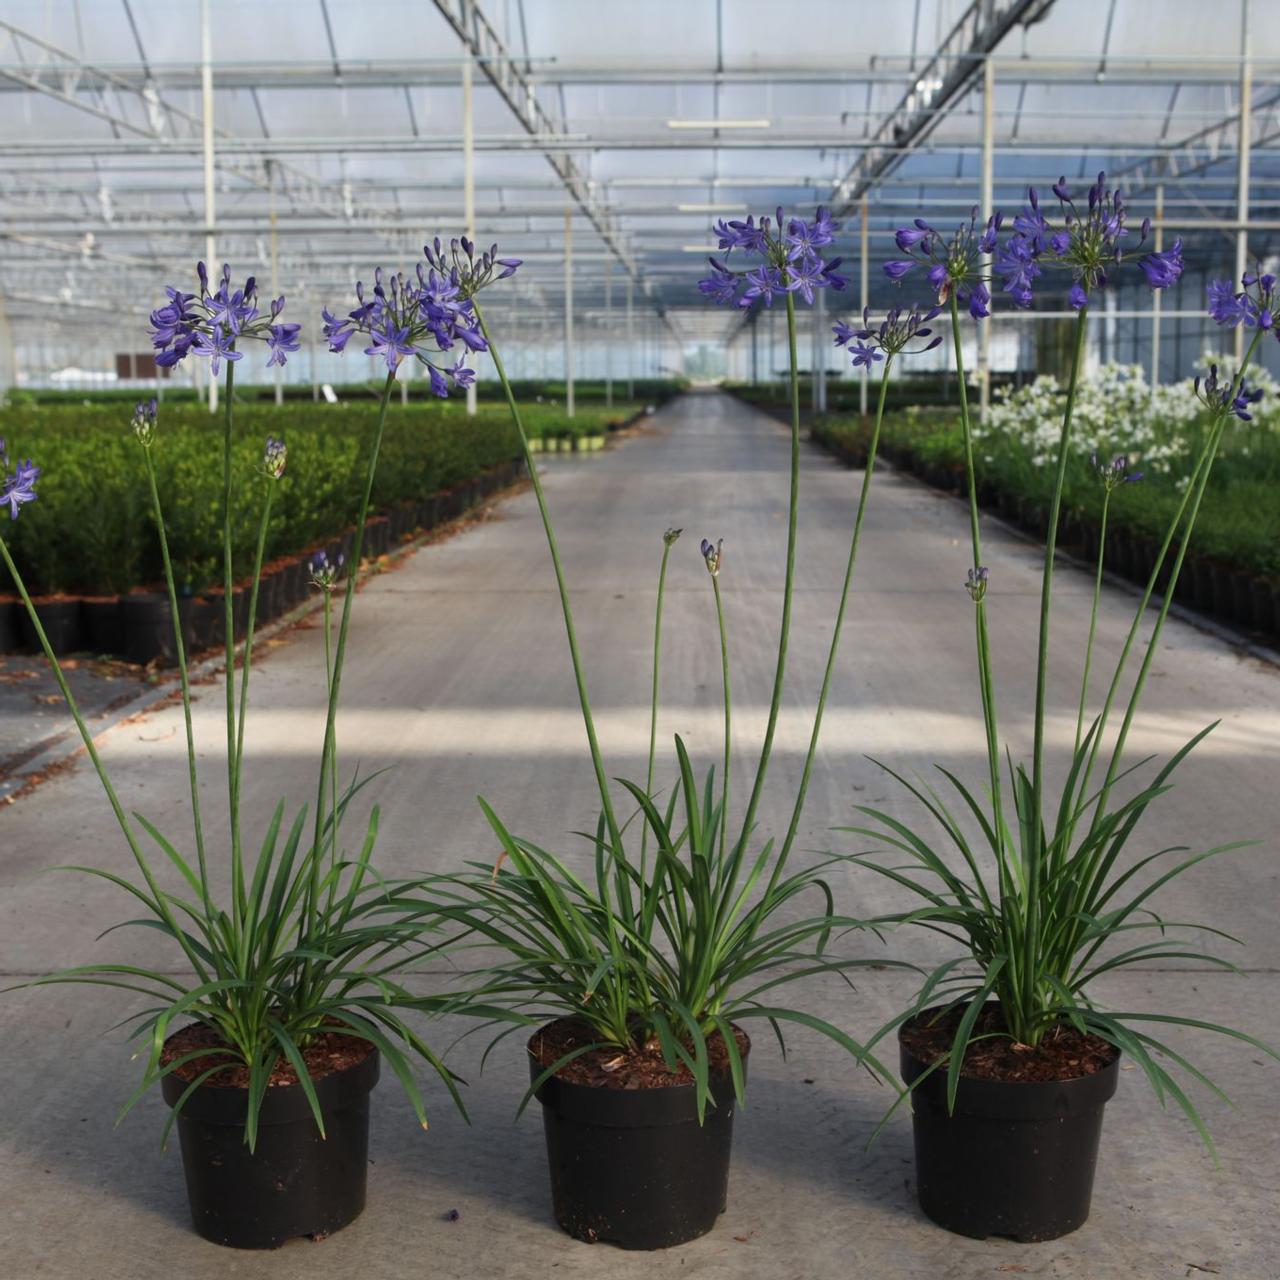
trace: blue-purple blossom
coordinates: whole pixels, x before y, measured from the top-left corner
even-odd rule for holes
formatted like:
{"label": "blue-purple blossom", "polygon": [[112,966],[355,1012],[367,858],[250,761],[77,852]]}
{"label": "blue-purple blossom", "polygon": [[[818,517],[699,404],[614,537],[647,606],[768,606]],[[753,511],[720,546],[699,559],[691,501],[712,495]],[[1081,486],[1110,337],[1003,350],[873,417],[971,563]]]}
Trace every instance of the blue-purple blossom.
{"label": "blue-purple blossom", "polygon": [[989,577],[989,569],[985,566],[979,566],[968,570],[965,586],[972,599],[975,603],[981,602],[985,596],[987,589]]}
{"label": "blue-purple blossom", "polygon": [[1182,252],[1182,240],[1178,237],[1170,251],[1153,252],[1139,259],[1139,265],[1146,276],[1148,283],[1153,290],[1167,288],[1177,283],[1183,271]]}
{"label": "blue-purple blossom", "polygon": [[1220,413],[1225,412],[1247,422],[1253,420],[1249,409],[1261,399],[1263,393],[1261,388],[1249,389],[1242,380],[1238,385],[1235,379],[1229,377],[1220,382],[1218,366],[1211,363],[1208,375],[1204,378],[1198,377],[1194,380],[1194,394],[1211,412]]}
{"label": "blue-purple blossom", "polygon": [[997,211],[979,229],[978,210],[974,207],[967,224],[961,224],[950,238],[946,238],[922,218],[916,218],[911,226],[899,228],[895,233],[896,246],[910,257],[890,260],[882,265],[885,275],[896,285],[918,266],[926,267],[926,277],[940,304],[945,304],[953,296],[958,303],[967,305],[970,315],[977,320],[989,315],[990,294],[985,282],[990,278],[980,259],[995,251],[1004,216]]}
{"label": "blue-purple blossom", "polygon": [[496,281],[508,278],[523,264],[516,258],[498,258],[496,244],[479,254],[469,238],[452,239],[447,250],[439,238],[423,248],[425,263],[419,263],[412,278],[375,271],[374,287],[368,296],[361,281],[356,284],[357,307],[341,319],[323,309],[323,331],[331,352],[342,353],[355,333],[365,334],[371,342],[364,352],[382,358],[393,375],[405,358],[411,356],[427,367],[433,394],[445,398],[453,388],[470,386],[475,376],[459,359],[446,369],[433,358],[437,353],[451,351],[460,344],[474,353],[488,350],[472,301],[479,291]]}
{"label": "blue-purple blossom", "polygon": [[1120,485],[1137,482],[1143,479],[1144,472],[1128,472],[1128,455],[1120,454],[1109,462],[1100,461],[1098,454],[1094,451],[1091,455],[1091,464],[1100,478],[1107,492]]}
{"label": "blue-purple blossom", "polygon": [[156,351],[156,364],[162,367],[174,367],[191,354],[210,358],[212,374],[217,375],[223,360],[234,362],[243,356],[236,346],[241,337],[265,340],[270,346],[270,365],[284,365],[287,353],[298,350],[299,325],[276,323],[286,303],[283,295],[271,302],[269,316],[262,316],[257,303],[257,280],[250,275],[241,288],[232,288],[230,265],[224,265],[216,289],[211,292],[206,264],[198,262],[199,294],[187,294],[169,285],[166,290],[169,301],[151,313],[152,343]]}
{"label": "blue-purple blossom", "polygon": [[131,424],[137,438],[144,447],[149,447],[154,440],[158,411],[158,404],[155,397],[136,403]]}
{"label": "blue-purple blossom", "polygon": [[310,576],[312,584],[326,593],[331,591],[341,574],[345,561],[345,556],[340,552],[332,562],[326,552],[322,550],[313,555],[310,567]]}
{"label": "blue-purple blossom", "polygon": [[286,469],[287,455],[287,448],[284,441],[269,435],[265,444],[263,466],[264,473],[273,480],[278,480],[282,478]]}
{"label": "blue-purple blossom", "polygon": [[[833,242],[839,227],[825,208],[818,208],[813,219],[785,218],[780,207],[774,220],[767,216],[717,222],[713,228],[723,258],[710,257],[711,273],[697,283],[701,294],[720,305],[733,303],[746,310],[758,301],[769,307],[777,294],[798,294],[807,304],[813,304],[818,289],[844,290],[850,281],[836,271],[842,259],[825,260],[818,251]],[[734,251],[762,260],[749,269],[735,270],[727,261]]]}
{"label": "blue-purple blossom", "polygon": [[37,500],[35,484],[41,473],[41,469],[33,464],[30,459],[17,463],[13,474],[8,473],[8,451],[0,446],[0,464],[4,472],[0,476],[0,506],[8,504],[11,520],[17,520],[21,505]]}
{"label": "blue-purple blossom", "polygon": [[[878,327],[871,323],[869,308],[864,310],[861,329],[854,329],[841,322],[833,327],[835,346],[847,346],[851,353],[853,366],[871,368],[876,361],[901,354],[918,354],[935,348],[942,340],[942,334],[935,335],[928,325],[942,311],[939,306],[922,311],[917,304],[909,310],[899,307],[890,310]],[[927,338],[931,340],[913,349],[910,344]]]}
{"label": "blue-purple blossom", "polygon": [[722,562],[722,552],[723,538],[713,545],[709,540],[704,538],[701,542],[700,549],[708,570],[713,577],[718,577]]}

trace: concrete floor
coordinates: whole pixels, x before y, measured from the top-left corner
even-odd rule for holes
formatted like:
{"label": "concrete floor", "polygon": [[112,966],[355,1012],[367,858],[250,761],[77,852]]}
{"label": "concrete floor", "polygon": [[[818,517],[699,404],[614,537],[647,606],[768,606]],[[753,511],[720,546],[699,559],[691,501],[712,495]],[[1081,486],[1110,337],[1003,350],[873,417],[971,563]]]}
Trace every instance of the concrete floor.
{"label": "concrete floor", "polygon": [[[111,992],[67,988],[11,993],[0,1000],[4,1089],[0,1112],[0,1275],[132,1280],[154,1276],[587,1277],[979,1277],[1003,1273],[1094,1280],[1220,1275],[1239,1280],[1274,1280],[1280,1271],[1273,1221],[1280,1178],[1277,1064],[1209,1036],[1173,1036],[1233,1096],[1235,1111],[1196,1091],[1221,1149],[1218,1170],[1181,1114],[1162,1112],[1137,1071],[1127,1071],[1108,1113],[1091,1221],[1076,1235],[1042,1246],[959,1240],[930,1225],[914,1207],[909,1119],[898,1115],[869,1153],[864,1147],[889,1098],[817,1037],[796,1034],[787,1062],[759,1035],[747,1108],[739,1119],[728,1213],[710,1237],[655,1259],[569,1241],[550,1221],[540,1126],[533,1112],[511,1125],[526,1067],[513,1037],[477,1076],[478,1044],[457,1051],[475,1124],[468,1129],[432,1087],[432,1129],[424,1135],[389,1080],[376,1095],[369,1208],[355,1225],[323,1244],[296,1243],[269,1257],[218,1250],[189,1231],[178,1154],[157,1152],[163,1102],[153,1095],[115,1132],[111,1120],[137,1076],[110,1025],[131,1008]],[[545,544],[527,492],[451,541],[424,550],[362,591],[353,626],[338,735],[347,768],[392,766],[364,794],[382,807],[380,866],[387,872],[439,869],[495,852],[474,797],[480,792],[522,833],[582,856],[570,831],[593,821],[593,789]],[[771,420],[718,395],[687,395],[654,417],[648,430],[603,455],[545,462],[610,772],[643,777],[653,598],[664,528],[682,524],[669,584],[661,738],[680,732],[703,764],[719,752],[719,663],[712,597],[697,545],[701,536],[726,539],[722,581],[732,633],[739,780],[748,775],[767,705],[785,539],[787,438]],[[1249,945],[1230,952],[1245,974],[1166,968],[1130,972],[1101,992],[1115,1009],[1171,1009],[1232,1023],[1280,1044],[1275,832],[1280,828],[1280,672],[1188,625],[1172,622],[1133,741],[1135,750],[1167,752],[1214,717],[1223,722],[1149,816],[1140,849],[1258,837],[1263,845],[1201,869],[1164,895],[1165,915],[1226,927]],[[973,671],[966,514],[959,504],[884,470],[877,479],[840,667],[799,849],[857,849],[866,842],[832,833],[861,801],[916,815],[865,754],[923,771],[936,758],[979,780],[983,747]],[[88,863],[126,873],[128,856],[83,762],[0,813],[0,969],[11,980],[92,959],[166,959],[145,930],[94,940],[128,905],[105,884],[44,873],[54,863]],[[860,476],[807,449],[792,669],[762,826],[781,829],[805,745]],[[308,800],[322,722],[323,638],[314,626],[268,655],[254,679],[245,783],[250,832],[282,796]],[[1028,744],[1039,570],[1036,550],[994,523],[986,529],[1003,732],[1017,753]],[[101,745],[123,799],[175,838],[186,830],[181,719],[169,708],[112,729]],[[1058,578],[1051,744],[1070,743],[1090,581],[1068,570]],[[889,972],[865,971],[854,994],[831,985],[805,991],[809,1004],[856,1034],[875,1028],[907,998],[909,983]],[[218,840],[221,692],[207,686],[197,707],[209,829]],[[864,872],[837,886],[844,911],[870,916],[899,902],[883,882]],[[1100,628],[1102,670],[1131,618],[1132,596],[1108,590]],[[865,950],[927,959],[943,951],[924,935],[899,935]]]}

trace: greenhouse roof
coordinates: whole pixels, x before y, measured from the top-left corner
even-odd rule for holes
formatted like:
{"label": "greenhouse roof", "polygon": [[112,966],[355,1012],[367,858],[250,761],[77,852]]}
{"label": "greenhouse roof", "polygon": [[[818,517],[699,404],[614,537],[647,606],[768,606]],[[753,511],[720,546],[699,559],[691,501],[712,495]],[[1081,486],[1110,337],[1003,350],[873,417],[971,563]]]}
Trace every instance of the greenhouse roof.
{"label": "greenhouse roof", "polygon": [[[200,0],[0,0],[0,101],[7,126],[0,137],[0,292],[9,321],[42,325],[51,340],[122,314],[149,312],[166,281],[186,279],[212,232],[216,256],[319,304],[339,305],[374,265],[411,266],[425,237],[465,228],[467,172],[464,76],[471,76],[475,237],[526,259],[515,300],[531,314],[556,315],[563,304],[566,210],[572,210],[575,304],[589,321],[632,280],[636,308],[657,312],[680,340],[721,340],[740,322],[734,313],[703,306],[695,290],[717,217],[830,203],[847,218],[844,249],[858,296],[860,207],[865,196],[872,303],[889,296],[879,268],[893,228],[922,212],[943,223],[987,202],[1016,208],[1029,181],[1046,186],[1063,173],[1082,188],[1102,168],[1150,213],[1160,197],[1164,235],[1182,237],[1192,262],[1230,272],[1245,211],[1250,254],[1274,253],[1280,224],[1280,4],[1235,0],[1211,23],[1200,0],[936,0],[812,0],[797,11],[762,0],[442,0],[414,5],[397,0],[210,0],[206,67]],[[206,221],[205,72],[212,101],[213,226]]]}

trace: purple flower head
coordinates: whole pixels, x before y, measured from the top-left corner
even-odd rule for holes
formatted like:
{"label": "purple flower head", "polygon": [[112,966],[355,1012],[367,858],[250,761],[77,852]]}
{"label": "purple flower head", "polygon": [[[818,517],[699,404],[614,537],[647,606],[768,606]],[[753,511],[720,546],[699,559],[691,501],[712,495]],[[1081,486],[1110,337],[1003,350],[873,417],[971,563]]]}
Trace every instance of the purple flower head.
{"label": "purple flower head", "polygon": [[1072,309],[1079,311],[1088,305],[1089,301],[1088,295],[1084,287],[1080,282],[1076,281],[1071,286],[1069,293],[1069,304]]}
{"label": "purple flower head", "polygon": [[0,473],[0,505],[9,505],[11,520],[17,520],[21,506],[37,500],[35,485],[41,473],[41,469],[28,460],[17,463],[13,474],[8,474],[8,459],[6,450],[3,462],[3,473]]}
{"label": "purple flower head", "polygon": [[[136,403],[131,425],[139,441],[144,447],[148,447],[153,443],[157,421],[158,405],[155,398]],[[5,460],[0,457],[0,464]]]}
{"label": "purple flower head", "polygon": [[704,538],[701,542],[700,549],[708,570],[712,577],[718,577],[722,562],[722,552],[723,538],[713,545],[709,540]]}
{"label": "purple flower head", "polygon": [[[793,217],[787,220],[780,208],[774,218],[749,216],[744,220],[721,220],[712,227],[723,257],[710,259],[711,273],[698,282],[699,292],[714,302],[749,308],[758,301],[770,307],[776,294],[793,293],[811,305],[818,289],[845,289],[850,281],[836,271],[841,259],[825,260],[819,250],[834,242],[839,226],[825,208],[819,208],[811,221]],[[731,266],[729,260],[734,251],[760,260],[750,267]]]}
{"label": "purple flower head", "polygon": [[1128,455],[1120,454],[1109,462],[1102,462],[1095,451],[1091,456],[1091,464],[1101,480],[1107,493],[1119,485],[1137,482],[1143,479],[1144,472],[1128,472]]}
{"label": "purple flower head", "polygon": [[893,260],[883,263],[883,269],[886,276],[892,281],[896,283],[901,281],[917,264],[911,260]]}
{"label": "purple flower head", "polygon": [[1261,388],[1250,389],[1242,382],[1230,377],[1220,381],[1218,365],[1211,363],[1208,375],[1204,378],[1198,377],[1194,380],[1194,394],[1211,413],[1232,415],[1245,422],[1252,421],[1251,407],[1261,399],[1263,393]]}
{"label": "purple flower head", "polygon": [[979,566],[968,570],[965,585],[966,589],[975,603],[979,603],[984,599],[987,589],[989,577],[989,569],[985,566]]}
{"label": "purple flower head", "polygon": [[270,479],[277,480],[281,479],[285,473],[287,458],[287,448],[283,440],[268,435],[265,446],[263,464],[263,471]]}
{"label": "purple flower head", "polygon": [[[936,347],[941,341],[941,335],[934,335],[928,326],[941,312],[940,306],[924,310],[917,304],[908,311],[900,306],[890,310],[878,327],[872,325],[869,310],[864,310],[861,329],[854,329],[842,323],[834,327],[836,346],[848,345],[854,367],[872,368],[877,361],[900,354],[918,354]],[[929,339],[921,345],[911,345]]]}
{"label": "purple flower head", "polygon": [[1041,273],[1039,258],[1043,250],[1043,243],[1038,234],[1016,233],[1006,241],[997,254],[994,266],[995,274],[1004,279],[1003,289],[1020,308],[1028,307],[1033,300],[1032,283]]}
{"label": "purple flower head", "polygon": [[496,243],[483,252],[465,235],[444,245],[439,237],[423,248],[423,259],[409,276],[375,270],[373,289],[367,293],[362,283],[356,284],[356,307],[341,319],[323,310],[324,332],[330,351],[341,354],[354,334],[366,335],[370,341],[364,352],[384,359],[389,373],[395,375],[404,359],[411,356],[427,367],[432,393],[446,399],[451,387],[467,387],[474,379],[474,373],[455,358],[448,367],[434,359],[439,353],[453,351],[459,344],[475,353],[489,350],[475,308],[474,297],[491,283],[511,277],[522,264],[520,259],[499,257]]}
{"label": "purple flower head", "polygon": [[959,304],[966,304],[971,316],[978,320],[988,315],[990,296],[986,283],[990,276],[981,258],[995,252],[1004,219],[1002,212],[993,213],[980,228],[976,207],[966,224],[962,223],[948,240],[923,219],[917,218],[911,226],[901,227],[895,233],[895,244],[909,257],[886,262],[883,269],[890,280],[897,284],[917,265],[924,266],[929,284],[936,291],[938,303],[946,303],[953,296]]}
{"label": "purple flower head", "polygon": [[1166,289],[1176,284],[1182,273],[1183,268],[1182,251],[1182,241],[1179,237],[1170,250],[1150,253],[1139,259],[1139,265],[1146,277],[1149,285],[1153,290]]}
{"label": "purple flower head", "polygon": [[332,562],[322,549],[313,556],[310,567],[310,576],[312,584],[326,593],[331,592],[341,574],[345,561],[345,556],[340,552]]}
{"label": "purple flower head", "polygon": [[210,358],[212,374],[216,375],[223,360],[234,361],[242,358],[236,344],[241,337],[266,341],[271,349],[269,364],[284,364],[285,352],[299,349],[295,339],[301,326],[275,324],[286,305],[283,296],[270,302],[269,316],[261,316],[256,300],[257,284],[251,275],[239,290],[232,287],[230,265],[225,265],[212,293],[207,269],[203,261],[197,264],[199,295],[184,293],[170,285],[166,289],[168,302],[151,312],[151,338],[159,367],[174,367],[191,354]]}

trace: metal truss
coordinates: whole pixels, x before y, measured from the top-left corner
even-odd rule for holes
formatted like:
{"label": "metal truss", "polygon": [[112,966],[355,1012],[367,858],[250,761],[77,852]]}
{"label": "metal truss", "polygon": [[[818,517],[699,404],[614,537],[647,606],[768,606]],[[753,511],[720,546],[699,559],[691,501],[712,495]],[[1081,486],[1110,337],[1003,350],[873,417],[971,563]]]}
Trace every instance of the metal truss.
{"label": "metal truss", "polygon": [[896,107],[884,117],[867,147],[833,191],[831,202],[837,213],[848,213],[870,187],[929,135],[946,113],[981,72],[983,62],[1015,24],[1030,25],[1044,17],[1055,0],[973,0],[920,72],[911,72],[911,84]]}

